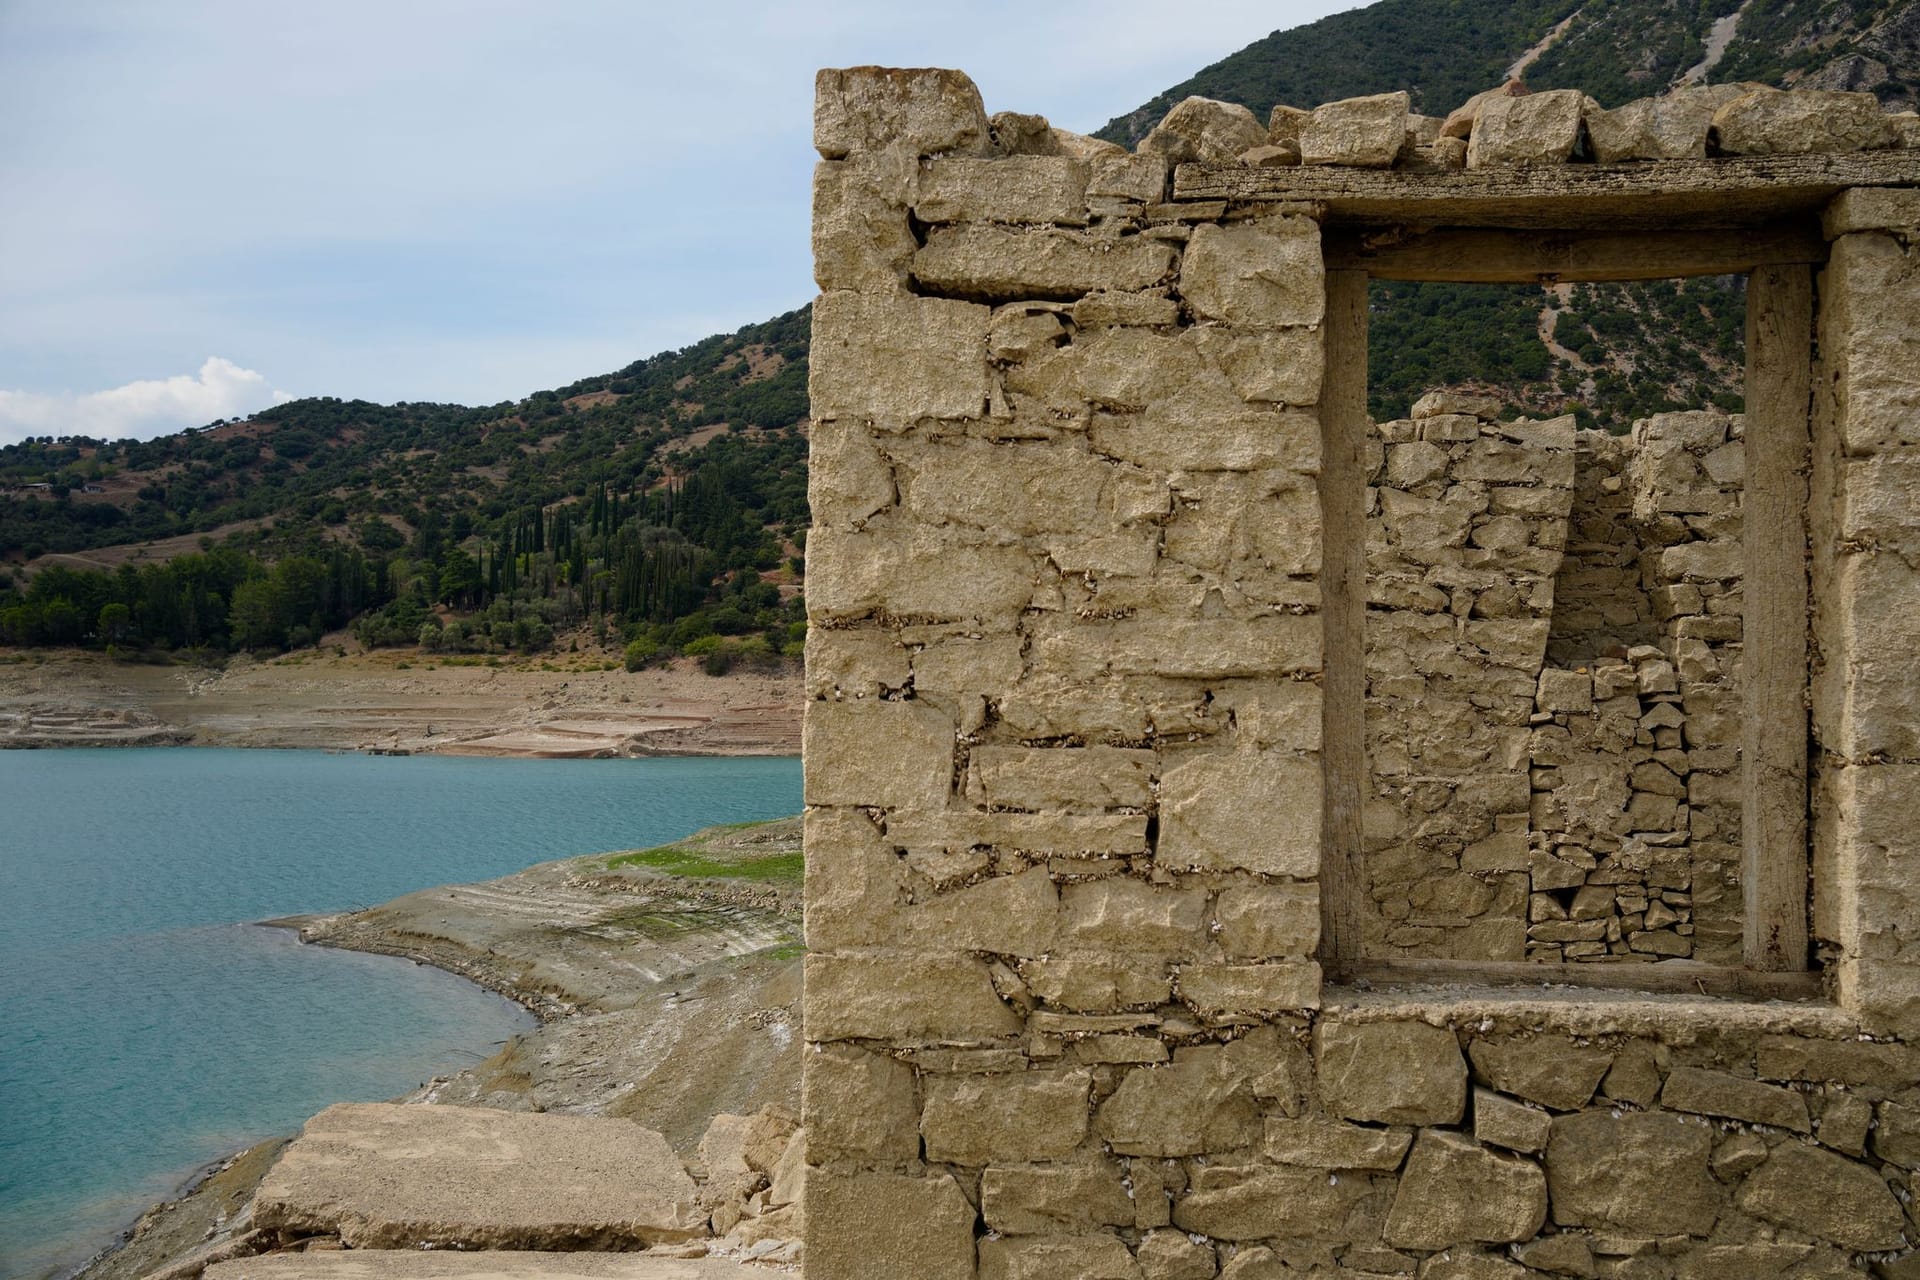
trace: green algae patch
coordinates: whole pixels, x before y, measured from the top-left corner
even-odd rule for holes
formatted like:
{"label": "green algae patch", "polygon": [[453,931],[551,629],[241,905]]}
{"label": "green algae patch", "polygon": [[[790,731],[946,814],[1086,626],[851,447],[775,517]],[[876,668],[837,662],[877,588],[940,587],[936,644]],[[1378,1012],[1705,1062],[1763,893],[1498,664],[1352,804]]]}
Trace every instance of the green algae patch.
{"label": "green algae patch", "polygon": [[603,863],[608,871],[630,868],[686,878],[730,879],[772,883],[800,884],[804,871],[800,820],[796,817],[763,822],[725,825],[707,828],[673,844],[612,855]]}

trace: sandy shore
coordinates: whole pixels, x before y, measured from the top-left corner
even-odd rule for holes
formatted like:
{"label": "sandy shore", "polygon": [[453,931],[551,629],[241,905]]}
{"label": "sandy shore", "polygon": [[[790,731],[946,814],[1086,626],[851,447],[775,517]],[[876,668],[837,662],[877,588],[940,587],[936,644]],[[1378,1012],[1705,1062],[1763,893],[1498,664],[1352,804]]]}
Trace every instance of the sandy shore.
{"label": "sandy shore", "polygon": [[449,660],[399,649],[341,656],[323,646],[259,663],[241,655],[222,668],[124,663],[77,651],[0,651],[0,747],[204,745],[563,758],[651,755],[798,755],[802,681],[797,669],[709,677],[691,660],[629,674],[604,653],[557,654],[530,661]]}
{"label": "sandy shore", "polygon": [[[674,845],[674,856],[630,859],[602,854],[543,863],[498,880],[419,891],[370,910],[262,922],[299,931],[303,941],[408,958],[441,967],[524,1004],[543,1022],[482,1064],[430,1084],[401,1101],[626,1117],[661,1132],[686,1159],[716,1113],[749,1114],[769,1105],[798,1110],[800,995],[800,821],[796,818],[744,828],[715,828]],[[144,1214],[125,1245],[87,1265],[79,1280],[186,1280],[219,1255],[245,1252],[252,1194],[285,1140],[276,1139],[224,1161],[187,1193]]]}

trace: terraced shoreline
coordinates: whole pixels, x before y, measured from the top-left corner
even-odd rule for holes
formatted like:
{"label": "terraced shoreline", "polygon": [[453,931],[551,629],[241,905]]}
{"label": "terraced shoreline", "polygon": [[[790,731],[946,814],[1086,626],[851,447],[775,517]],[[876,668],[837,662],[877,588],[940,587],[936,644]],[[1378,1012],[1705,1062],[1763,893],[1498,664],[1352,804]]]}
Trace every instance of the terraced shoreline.
{"label": "terraced shoreline", "polygon": [[[671,846],[619,855],[600,854],[542,863],[498,880],[422,890],[368,910],[261,922],[298,931],[305,942],[414,959],[458,974],[530,1008],[543,1024],[471,1069],[429,1083],[400,1102],[625,1118],[660,1132],[682,1159],[692,1160],[714,1114],[798,1107],[800,991],[800,820],[704,829]],[[145,1214],[126,1245],[89,1263],[78,1280],[187,1279],[223,1255],[248,1253],[253,1192],[285,1140],[278,1139],[237,1155],[209,1173],[192,1191]]]}

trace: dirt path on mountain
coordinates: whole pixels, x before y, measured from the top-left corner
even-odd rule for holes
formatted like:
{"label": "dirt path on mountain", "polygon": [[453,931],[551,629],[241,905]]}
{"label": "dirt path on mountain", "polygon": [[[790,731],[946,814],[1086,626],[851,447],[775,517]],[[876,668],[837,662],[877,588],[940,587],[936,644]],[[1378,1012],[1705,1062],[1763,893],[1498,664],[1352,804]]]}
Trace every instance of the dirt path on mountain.
{"label": "dirt path on mountain", "polygon": [[344,655],[307,649],[262,663],[239,656],[221,668],[117,662],[89,652],[0,650],[0,747],[207,745],[556,758],[656,755],[786,755],[800,752],[801,681],[797,668],[709,677],[692,661],[627,673],[603,653],[554,655],[515,662],[443,658],[395,649]]}

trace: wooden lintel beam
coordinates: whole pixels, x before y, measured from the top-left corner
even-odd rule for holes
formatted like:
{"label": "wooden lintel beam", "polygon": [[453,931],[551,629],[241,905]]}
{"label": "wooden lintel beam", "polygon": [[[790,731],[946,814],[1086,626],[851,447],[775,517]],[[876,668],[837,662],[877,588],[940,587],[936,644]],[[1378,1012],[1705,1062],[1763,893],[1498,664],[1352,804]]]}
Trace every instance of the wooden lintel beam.
{"label": "wooden lintel beam", "polygon": [[1329,225],[1418,223],[1439,226],[1578,227],[1597,229],[1755,226],[1801,214],[1815,214],[1838,192],[1853,187],[1920,187],[1920,150],[1840,154],[1723,158],[1607,165],[1579,164],[1470,170],[1359,169],[1336,166],[1261,167],[1188,163],[1177,167],[1173,193],[1177,200],[1222,199],[1249,204],[1278,202],[1314,208]]}
{"label": "wooden lintel beam", "polygon": [[1501,987],[1565,984],[1585,988],[1628,992],[1756,999],[1817,1000],[1823,996],[1822,976],[1816,972],[1767,972],[1681,960],[1646,963],[1549,964],[1528,962],[1428,961],[1367,960],[1351,966],[1344,980],[1364,980],[1373,985],[1445,985]]}
{"label": "wooden lintel beam", "polygon": [[1642,280],[1749,273],[1763,267],[1823,263],[1828,246],[1811,220],[1786,226],[1737,230],[1647,232],[1629,231],[1511,231],[1481,228],[1329,229],[1323,242],[1327,268],[1364,271],[1370,276],[1397,280],[1466,283],[1504,283]]}

